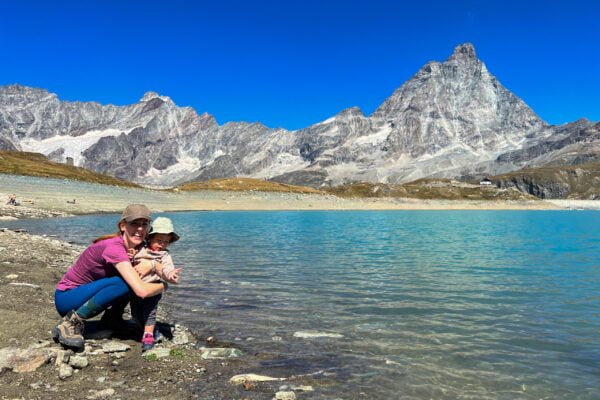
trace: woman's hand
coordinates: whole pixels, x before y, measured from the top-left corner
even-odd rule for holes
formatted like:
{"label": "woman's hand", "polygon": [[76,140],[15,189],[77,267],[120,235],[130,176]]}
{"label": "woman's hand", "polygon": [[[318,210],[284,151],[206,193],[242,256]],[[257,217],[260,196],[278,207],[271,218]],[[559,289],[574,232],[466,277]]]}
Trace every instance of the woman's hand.
{"label": "woman's hand", "polygon": [[153,260],[143,259],[141,259],[137,265],[134,268],[140,278],[142,278],[153,272],[154,267],[153,266]]}

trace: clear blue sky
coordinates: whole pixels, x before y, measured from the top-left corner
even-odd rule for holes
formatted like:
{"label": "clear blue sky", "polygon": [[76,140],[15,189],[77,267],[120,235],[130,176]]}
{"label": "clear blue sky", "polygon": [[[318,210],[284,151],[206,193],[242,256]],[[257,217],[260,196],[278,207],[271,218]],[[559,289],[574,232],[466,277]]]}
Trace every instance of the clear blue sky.
{"label": "clear blue sky", "polygon": [[0,85],[16,83],[48,89],[64,100],[95,101],[120,105],[135,103],[149,90],[171,97],[176,104],[212,114],[220,124],[230,121],[259,121],[271,127],[298,129],[328,118],[349,107],[359,106],[368,116],[397,88],[431,60],[444,61],[458,44],[471,42],[491,73],[549,123],[559,124],[586,117],[594,121],[600,120],[600,2],[594,0],[546,1],[511,0],[429,1],[338,0],[270,1],[180,1],[22,1],[3,1],[0,7],[0,41],[2,52],[0,67]]}

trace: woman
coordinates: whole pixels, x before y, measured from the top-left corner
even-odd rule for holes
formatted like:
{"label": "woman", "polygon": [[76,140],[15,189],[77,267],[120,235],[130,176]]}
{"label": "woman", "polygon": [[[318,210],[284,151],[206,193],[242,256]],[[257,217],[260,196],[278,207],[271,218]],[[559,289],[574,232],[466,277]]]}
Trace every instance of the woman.
{"label": "woman", "polygon": [[58,283],[55,292],[55,307],[64,320],[52,330],[53,338],[64,346],[80,352],[84,347],[83,329],[85,320],[94,317],[114,304],[121,304],[128,299],[130,292],[141,298],[148,298],[162,293],[167,286],[163,283],[146,283],[139,277],[153,271],[161,272],[162,265],[146,260],[134,269],[130,261],[130,254],[141,247],[146,237],[151,219],[149,210],[145,205],[133,204],[127,206],[118,223],[119,231],[115,234],[107,235],[97,239],[83,252]]}

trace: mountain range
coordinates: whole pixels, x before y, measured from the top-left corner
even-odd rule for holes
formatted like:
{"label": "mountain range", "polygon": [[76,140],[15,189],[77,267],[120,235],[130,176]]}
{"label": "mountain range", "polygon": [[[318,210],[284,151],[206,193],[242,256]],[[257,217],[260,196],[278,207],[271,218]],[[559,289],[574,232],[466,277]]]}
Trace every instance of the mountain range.
{"label": "mountain range", "polygon": [[94,102],[68,102],[43,89],[14,85],[0,86],[0,149],[43,153],[54,161],[65,162],[142,184],[164,185],[234,176],[242,176],[316,187],[331,186],[353,182],[403,183],[425,177],[448,178],[474,178],[510,172],[525,167],[572,165],[600,162],[600,124],[583,119],[560,126],[553,126],[540,119],[524,102],[503,86],[477,57],[473,46],[469,43],[458,46],[445,62],[429,61],[409,80],[396,90],[368,117],[359,108],[349,108],[323,121],[303,129],[292,131],[267,127],[260,123],[232,122],[221,125],[208,113],[199,114],[191,107],[178,107],[169,97],[147,92],[138,103],[126,106],[104,105]]}

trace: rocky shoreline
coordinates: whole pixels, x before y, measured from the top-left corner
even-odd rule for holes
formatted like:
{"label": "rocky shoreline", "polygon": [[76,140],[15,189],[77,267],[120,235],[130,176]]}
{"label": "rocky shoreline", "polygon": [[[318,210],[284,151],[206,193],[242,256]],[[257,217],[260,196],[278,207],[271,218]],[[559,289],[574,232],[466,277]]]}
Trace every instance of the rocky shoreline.
{"label": "rocky shoreline", "polygon": [[[220,342],[214,337],[204,338],[196,336],[186,328],[175,323],[163,307],[159,312],[159,328],[163,336],[155,350],[142,355],[140,344],[131,334],[107,331],[100,323],[98,316],[86,324],[86,347],[83,353],[74,354],[51,341],[50,329],[60,320],[53,306],[54,285],[84,248],[48,237],[0,228],[0,324],[4,327],[0,332],[0,399],[7,399],[192,399],[294,399],[297,393],[314,390],[299,376],[288,382],[282,382],[287,377],[270,377],[252,374],[252,354],[246,354],[230,344]],[[168,309],[169,293],[164,301]]]}
{"label": "rocky shoreline", "polygon": [[[485,202],[430,201],[403,199],[342,200],[331,196],[261,193],[207,193],[181,194],[107,187],[99,191],[97,185],[80,184],[77,188],[60,180],[35,180],[25,177],[11,177],[10,193],[15,192],[21,201],[20,206],[0,205],[0,323],[3,327],[0,331],[0,399],[186,399],[282,399],[309,398],[319,394],[319,385],[332,385],[320,376],[266,376],[253,374],[259,367],[260,349],[237,349],[235,343],[220,343],[218,338],[196,335],[174,321],[167,311],[171,294],[167,293],[158,317],[164,338],[155,352],[143,358],[137,336],[112,335],[104,330],[97,320],[91,321],[86,332],[87,345],[84,353],[72,354],[50,340],[50,331],[59,319],[52,302],[55,284],[84,248],[46,236],[33,235],[18,229],[14,231],[2,228],[1,221],[55,217],[102,212],[118,213],[130,202],[145,202],[156,212],[168,210],[347,209],[600,209],[600,202],[561,201]],[[72,201],[75,192],[79,197],[76,202]],[[0,193],[0,199],[6,198],[6,193]]]}

